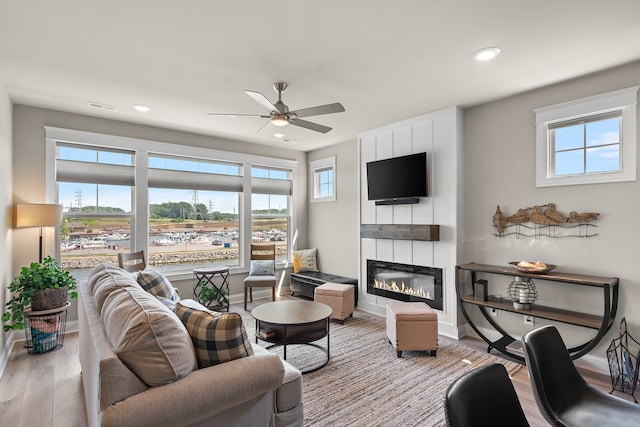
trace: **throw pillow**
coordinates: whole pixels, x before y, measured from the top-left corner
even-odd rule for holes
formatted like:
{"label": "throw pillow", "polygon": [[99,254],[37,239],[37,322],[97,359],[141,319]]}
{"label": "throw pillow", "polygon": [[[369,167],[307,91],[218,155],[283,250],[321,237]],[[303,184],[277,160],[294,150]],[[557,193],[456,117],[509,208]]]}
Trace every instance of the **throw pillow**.
{"label": "throw pillow", "polygon": [[108,339],[118,358],[148,386],[159,386],[179,380],[197,368],[197,362],[191,339],[185,327],[178,318],[152,295],[139,288],[125,287],[109,294],[104,303],[101,316]]}
{"label": "throw pillow", "polygon": [[138,273],[137,281],[142,287],[145,290],[155,296],[169,299],[176,302],[180,300],[179,296],[170,282],[166,277],[157,271],[149,270],[143,270]]}
{"label": "throw pillow", "polygon": [[294,272],[295,273],[302,271],[311,271],[318,272],[316,257],[317,253],[317,247],[312,249],[299,250],[293,252]]}
{"label": "throw pillow", "polygon": [[176,314],[184,324],[191,337],[195,349],[198,367],[202,368],[253,355],[253,350],[245,331],[241,316],[237,313],[218,313],[210,311],[194,300],[187,299],[176,303]]}
{"label": "throw pillow", "polygon": [[250,264],[250,268],[249,275],[252,276],[270,275],[271,276],[275,275],[275,261],[260,261],[252,260]]}

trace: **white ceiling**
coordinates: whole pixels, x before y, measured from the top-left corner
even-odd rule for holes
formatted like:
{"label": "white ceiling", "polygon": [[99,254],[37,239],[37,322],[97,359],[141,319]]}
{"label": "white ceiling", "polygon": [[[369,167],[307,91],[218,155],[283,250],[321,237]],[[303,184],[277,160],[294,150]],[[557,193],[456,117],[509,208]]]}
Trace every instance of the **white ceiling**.
{"label": "white ceiling", "polygon": [[[467,107],[640,59],[640,0],[384,0],[246,0],[242,1],[194,0],[185,1],[135,0],[88,1],[84,0],[0,0],[0,78],[13,102],[236,139],[304,151],[355,139],[357,133],[453,105]],[[279,80],[290,84],[282,99],[292,110],[336,102],[342,103],[347,112],[305,118],[334,128],[326,135],[293,126],[277,129],[270,124],[257,134],[267,119],[240,117],[209,117],[206,112],[264,114],[263,108],[243,92],[246,88],[260,92],[274,102],[277,98],[271,84]],[[487,46],[499,46],[503,53],[488,64],[473,61],[472,52]],[[86,107],[89,101],[120,107],[116,113]],[[152,111],[142,114],[131,108],[136,103],[150,105]],[[285,131],[287,142],[272,136],[276,129]]]}

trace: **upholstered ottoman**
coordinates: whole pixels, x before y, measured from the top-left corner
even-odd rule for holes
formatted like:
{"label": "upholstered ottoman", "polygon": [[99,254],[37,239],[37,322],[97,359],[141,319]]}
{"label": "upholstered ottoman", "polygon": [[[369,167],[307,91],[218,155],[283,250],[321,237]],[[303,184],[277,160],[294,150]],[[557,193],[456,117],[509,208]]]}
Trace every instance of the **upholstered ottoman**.
{"label": "upholstered ottoman", "polygon": [[392,345],[396,348],[398,357],[402,357],[402,351],[431,351],[431,356],[436,356],[438,344],[438,328],[437,313],[425,303],[417,302],[389,302],[386,307],[386,326],[387,336]]}
{"label": "upholstered ottoman", "polygon": [[352,315],[354,311],[354,286],[349,284],[349,285],[327,282],[315,288],[314,295],[314,301],[326,304],[332,308],[331,318],[336,319],[343,323],[345,318]]}

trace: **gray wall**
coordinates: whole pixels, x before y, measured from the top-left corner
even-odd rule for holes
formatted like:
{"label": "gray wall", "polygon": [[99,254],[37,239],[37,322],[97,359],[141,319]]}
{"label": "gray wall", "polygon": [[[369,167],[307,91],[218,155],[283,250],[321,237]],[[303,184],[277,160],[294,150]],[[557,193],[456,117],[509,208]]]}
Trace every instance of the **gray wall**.
{"label": "gray wall", "polygon": [[[618,321],[625,315],[632,335],[640,338],[640,277],[637,266],[640,259],[638,240],[640,236],[640,181],[620,183],[535,188],[535,120],[534,109],[633,86],[640,84],[640,61],[630,64],[465,110],[464,121],[465,147],[465,228],[463,261],[503,265],[510,261],[540,260],[557,265],[559,271],[620,278],[620,304],[615,326],[591,354],[600,358],[604,357],[607,346],[617,333]],[[498,204],[505,214],[513,214],[520,208],[549,203],[554,201],[559,211],[599,212],[597,236],[589,238],[540,239],[505,237],[493,237],[492,217]],[[595,314],[602,314],[603,306],[600,292],[570,286],[550,285],[538,289],[541,300],[579,311],[586,310]],[[563,326],[565,340],[579,342],[587,336],[593,336],[595,331]],[[521,333],[531,328],[524,326],[522,316],[511,317],[501,312],[498,319]]]}
{"label": "gray wall", "polygon": [[[358,183],[358,176],[357,143],[355,140],[309,152],[308,162],[329,157],[336,156],[336,201],[328,202],[308,203],[309,223],[309,247],[318,248],[318,260],[320,271],[354,278],[358,278],[359,260],[358,253],[359,231],[357,200],[359,190]],[[308,183],[308,194],[313,194],[313,180],[309,176]]]}
{"label": "gray wall", "polygon": [[[0,82],[0,252],[3,256],[0,256],[0,309],[3,314],[6,302],[10,297],[7,288],[12,279],[12,264],[11,235],[9,231],[12,226],[12,142],[12,114],[11,103],[3,85]],[[7,341],[9,336],[0,327],[0,376],[4,368],[9,350]]]}

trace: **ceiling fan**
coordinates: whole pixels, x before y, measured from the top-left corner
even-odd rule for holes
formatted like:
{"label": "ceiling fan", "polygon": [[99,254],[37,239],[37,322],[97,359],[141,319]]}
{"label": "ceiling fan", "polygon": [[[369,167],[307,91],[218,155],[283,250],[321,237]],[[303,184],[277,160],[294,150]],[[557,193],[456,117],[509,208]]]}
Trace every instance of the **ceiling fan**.
{"label": "ceiling fan", "polygon": [[329,132],[332,128],[316,123],[299,119],[304,117],[342,112],[346,110],[340,103],[336,103],[290,111],[288,106],[281,101],[282,93],[287,87],[287,83],[279,82],[273,84],[273,88],[278,94],[278,101],[274,104],[269,101],[263,94],[255,91],[245,90],[246,93],[259,104],[268,109],[270,115],[240,114],[230,114],[208,113],[208,115],[215,116],[224,116],[231,117],[238,116],[266,118],[270,119],[270,123],[276,126],[284,126],[290,124],[323,133]]}

